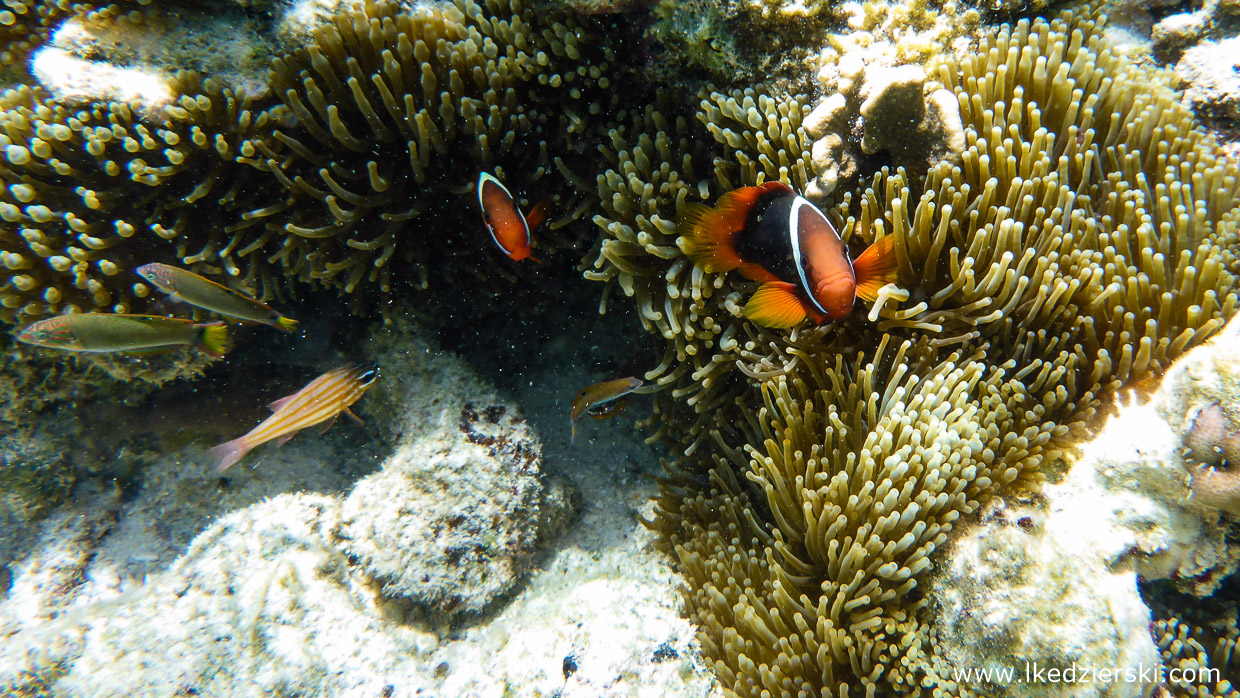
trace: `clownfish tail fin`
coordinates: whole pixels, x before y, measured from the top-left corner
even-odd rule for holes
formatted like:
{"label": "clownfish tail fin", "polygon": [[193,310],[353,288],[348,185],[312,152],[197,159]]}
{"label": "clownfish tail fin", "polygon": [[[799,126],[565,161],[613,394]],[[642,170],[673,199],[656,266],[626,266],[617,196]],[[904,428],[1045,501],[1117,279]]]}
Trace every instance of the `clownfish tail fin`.
{"label": "clownfish tail fin", "polygon": [[809,314],[806,304],[798,293],[796,287],[790,283],[779,281],[771,281],[761,285],[747,303],[744,309],[745,316],[755,323],[768,328],[783,329],[792,327],[804,320]]}
{"label": "clownfish tail fin", "polygon": [[873,302],[877,299],[879,290],[888,284],[898,282],[897,261],[895,251],[895,235],[888,235],[871,244],[853,263],[856,280],[856,296],[867,302]]}

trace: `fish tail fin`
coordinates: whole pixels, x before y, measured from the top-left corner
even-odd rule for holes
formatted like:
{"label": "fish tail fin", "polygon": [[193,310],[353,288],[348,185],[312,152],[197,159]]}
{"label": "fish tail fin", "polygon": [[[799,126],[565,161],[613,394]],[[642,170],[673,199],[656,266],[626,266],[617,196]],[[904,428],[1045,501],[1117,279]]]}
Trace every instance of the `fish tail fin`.
{"label": "fish tail fin", "polygon": [[888,235],[871,244],[853,263],[856,280],[856,296],[871,303],[877,299],[879,290],[888,284],[898,282],[897,258],[895,251],[895,235]]}
{"label": "fish tail fin", "polygon": [[575,435],[576,423],[575,421],[571,423],[570,436],[570,447],[572,446],[575,440]]}
{"label": "fish tail fin", "polygon": [[243,437],[215,446],[209,450],[210,455],[217,460],[216,474],[221,475],[248,453],[251,448]]}
{"label": "fish tail fin", "polygon": [[201,350],[215,357],[221,357],[228,352],[231,347],[231,338],[228,331],[228,325],[223,322],[213,322],[202,325],[202,332],[197,345]]}
{"label": "fish tail fin", "polygon": [[293,332],[299,323],[297,320],[284,316],[280,316],[276,321],[278,328],[286,332]]}
{"label": "fish tail fin", "polygon": [[790,328],[804,320],[811,313],[794,286],[788,282],[773,281],[762,284],[750,299],[744,309],[745,316],[755,323],[768,328],[783,329]]}
{"label": "fish tail fin", "polygon": [[525,216],[527,228],[532,231],[548,219],[548,206],[543,202],[538,202]]}

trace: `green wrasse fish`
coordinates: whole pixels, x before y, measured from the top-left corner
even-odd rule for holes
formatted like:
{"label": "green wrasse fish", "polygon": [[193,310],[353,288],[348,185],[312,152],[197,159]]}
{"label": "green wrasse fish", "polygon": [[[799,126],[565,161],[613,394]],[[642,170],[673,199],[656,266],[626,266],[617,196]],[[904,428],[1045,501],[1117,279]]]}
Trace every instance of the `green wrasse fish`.
{"label": "green wrasse fish", "polygon": [[609,404],[618,399],[635,391],[643,385],[643,381],[634,377],[629,377],[600,383],[589,386],[578,393],[573,402],[570,418],[571,427],[570,446],[575,439],[575,429],[577,421],[584,415],[594,415],[608,408]]}
{"label": "green wrasse fish", "polygon": [[210,450],[211,455],[219,460],[216,473],[222,474],[255,447],[274,439],[279,447],[304,428],[326,422],[328,428],[342,412],[361,424],[365,423],[348,409],[368,390],[378,375],[378,366],[369,362],[344,366],[324,373],[296,393],[271,403],[272,415],[244,436],[219,445]]}
{"label": "green wrasse fish", "polygon": [[291,331],[297,325],[297,321],[284,316],[277,311],[253,298],[186,270],[159,263],[150,263],[137,268],[137,273],[161,291],[185,303],[243,321],[268,325],[287,332]]}
{"label": "green wrasse fish", "polygon": [[38,321],[22,329],[17,336],[18,341],[37,346],[67,351],[88,352],[127,352],[140,353],[174,349],[181,346],[194,346],[214,356],[222,356],[230,346],[227,325],[221,322],[198,323],[185,319],[146,315],[93,313],[89,314],[69,314]]}

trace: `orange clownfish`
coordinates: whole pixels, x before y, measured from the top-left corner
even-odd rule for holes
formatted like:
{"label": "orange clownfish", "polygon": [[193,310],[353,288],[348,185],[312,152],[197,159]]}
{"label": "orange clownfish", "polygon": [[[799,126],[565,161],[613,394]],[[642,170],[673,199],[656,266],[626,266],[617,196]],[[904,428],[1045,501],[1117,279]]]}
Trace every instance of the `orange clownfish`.
{"label": "orange clownfish", "polygon": [[897,280],[893,235],[884,237],[865,250],[854,263],[850,258],[848,248],[821,210],[782,182],[774,181],[757,186],[740,188],[722,195],[714,208],[691,203],[678,221],[678,231],[688,243],[688,253],[695,264],[707,272],[739,271],[744,277],[762,284],[745,306],[744,315],[756,323],[771,328],[790,328],[808,317],[816,323],[842,319],[850,315],[857,297],[873,303],[880,288]]}
{"label": "orange clownfish", "polygon": [[546,217],[541,205],[536,205],[527,216],[523,215],[517,206],[514,198],[504,185],[494,176],[487,172],[481,172],[478,179],[477,188],[479,203],[485,224],[493,240],[503,253],[515,261],[519,261],[528,257],[536,262],[540,261],[531,256],[531,230],[535,229]]}

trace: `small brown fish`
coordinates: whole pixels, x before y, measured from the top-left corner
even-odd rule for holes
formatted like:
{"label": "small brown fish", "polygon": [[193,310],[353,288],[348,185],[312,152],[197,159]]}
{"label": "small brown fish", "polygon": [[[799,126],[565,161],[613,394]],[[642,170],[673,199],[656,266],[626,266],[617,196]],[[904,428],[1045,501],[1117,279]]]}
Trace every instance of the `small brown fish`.
{"label": "small brown fish", "polygon": [[348,409],[368,390],[378,375],[378,366],[368,362],[338,368],[323,374],[297,392],[271,403],[272,415],[243,436],[210,449],[212,456],[219,459],[217,473],[223,473],[255,447],[274,439],[279,447],[304,428],[326,422],[328,428],[342,412],[361,424],[365,423]]}
{"label": "small brown fish", "polygon": [[175,349],[181,346],[194,346],[213,356],[222,356],[230,346],[227,327],[223,322],[198,323],[185,319],[146,315],[93,313],[89,314],[68,314],[39,321],[25,327],[17,335],[18,341],[37,346],[67,351],[100,353],[113,352],[148,353]]}
{"label": "small brown fish", "polygon": [[161,291],[182,302],[239,320],[268,325],[289,333],[297,325],[297,321],[284,316],[279,312],[251,297],[231,289],[192,272],[166,264],[150,263],[137,268],[137,273]]}
{"label": "small brown fish", "polygon": [[575,439],[575,429],[577,421],[584,415],[591,414],[598,410],[607,409],[608,404],[635,391],[643,385],[643,380],[633,377],[619,379],[595,384],[582,390],[575,398],[572,404],[570,419],[571,427],[570,446]]}

